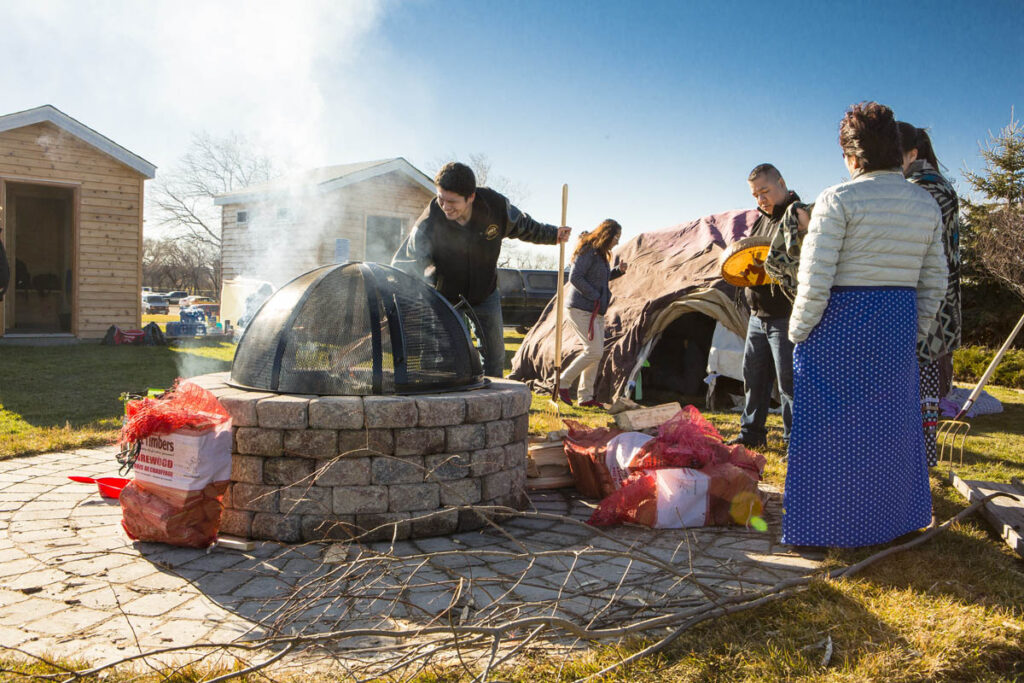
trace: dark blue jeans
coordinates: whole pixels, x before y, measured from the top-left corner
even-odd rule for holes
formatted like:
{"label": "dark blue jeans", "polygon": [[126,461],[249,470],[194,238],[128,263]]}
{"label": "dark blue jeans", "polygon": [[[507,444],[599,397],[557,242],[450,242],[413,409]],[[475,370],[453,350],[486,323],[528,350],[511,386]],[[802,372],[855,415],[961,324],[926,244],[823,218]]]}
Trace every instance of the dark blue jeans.
{"label": "dark blue jeans", "polygon": [[482,302],[471,306],[480,323],[480,329],[476,329],[475,332],[481,346],[484,375],[492,377],[502,377],[505,360],[505,350],[503,334],[503,319],[501,309],[501,297],[499,289],[496,290]]}
{"label": "dark blue jeans", "polygon": [[788,337],[788,317],[764,319],[752,315],[749,320],[745,344],[742,369],[745,389],[745,404],[741,419],[741,437],[749,443],[760,443],[766,440],[765,422],[769,411],[771,397],[776,378],[778,382],[784,426],[784,438],[788,440],[792,421],[793,381],[793,344]]}

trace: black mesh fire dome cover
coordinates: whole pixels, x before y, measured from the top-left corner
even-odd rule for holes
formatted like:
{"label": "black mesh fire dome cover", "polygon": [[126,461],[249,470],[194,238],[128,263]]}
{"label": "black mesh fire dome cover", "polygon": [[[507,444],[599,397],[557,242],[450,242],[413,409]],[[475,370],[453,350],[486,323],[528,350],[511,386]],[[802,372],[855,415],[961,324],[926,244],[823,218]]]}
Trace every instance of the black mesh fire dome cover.
{"label": "black mesh fire dome cover", "polygon": [[267,299],[249,323],[236,349],[229,384],[237,387],[285,393],[327,395],[410,394],[472,389],[486,385],[481,363],[461,315],[430,285],[397,269],[374,263],[353,262],[320,267],[293,279]]}

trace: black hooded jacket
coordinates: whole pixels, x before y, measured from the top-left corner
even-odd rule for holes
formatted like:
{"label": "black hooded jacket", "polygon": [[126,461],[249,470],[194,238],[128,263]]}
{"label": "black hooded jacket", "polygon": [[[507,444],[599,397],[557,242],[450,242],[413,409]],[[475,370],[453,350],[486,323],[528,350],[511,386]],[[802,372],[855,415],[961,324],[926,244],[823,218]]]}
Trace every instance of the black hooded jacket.
{"label": "black hooded jacket", "polygon": [[[744,297],[751,314],[763,319],[789,317],[792,312],[792,304],[785,294],[782,288],[773,284],[743,288]],[[775,233],[787,207],[792,203],[800,200],[798,195],[791,190],[786,199],[782,204],[775,206],[770,215],[758,208],[761,215],[751,231],[750,236],[761,236],[771,239]]]}
{"label": "black hooded jacket", "polygon": [[439,292],[454,304],[462,296],[473,306],[482,302],[497,288],[497,265],[503,238],[514,238],[538,244],[556,244],[558,227],[536,221],[511,204],[506,197],[488,188],[480,187],[476,189],[470,221],[464,226],[447,218],[434,198],[417,221],[409,236],[395,254],[392,265],[431,282]]}

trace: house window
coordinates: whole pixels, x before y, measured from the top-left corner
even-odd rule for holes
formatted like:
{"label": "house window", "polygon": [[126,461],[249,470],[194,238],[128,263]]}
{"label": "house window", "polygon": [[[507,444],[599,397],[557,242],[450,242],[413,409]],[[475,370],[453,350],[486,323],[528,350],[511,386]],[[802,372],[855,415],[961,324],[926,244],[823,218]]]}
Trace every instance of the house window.
{"label": "house window", "polygon": [[248,211],[241,210],[236,212],[236,224],[243,225],[248,223]]}
{"label": "house window", "polygon": [[366,216],[366,242],[365,261],[389,264],[402,241],[405,231],[406,221],[401,218],[385,216]]}
{"label": "house window", "polygon": [[343,238],[336,238],[334,242],[334,258],[333,263],[347,263],[350,258],[350,240]]}

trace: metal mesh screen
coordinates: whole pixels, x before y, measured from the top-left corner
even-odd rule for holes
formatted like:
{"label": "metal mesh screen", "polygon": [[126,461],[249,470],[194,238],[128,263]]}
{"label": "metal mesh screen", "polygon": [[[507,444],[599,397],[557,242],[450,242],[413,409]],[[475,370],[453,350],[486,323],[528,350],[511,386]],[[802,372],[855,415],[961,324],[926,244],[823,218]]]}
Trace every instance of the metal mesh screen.
{"label": "metal mesh screen", "polygon": [[234,385],[288,393],[331,395],[350,395],[435,392],[483,385],[481,363],[460,317],[435,290],[419,280],[388,266],[355,263],[319,268],[295,279],[272,296],[254,317],[237,347],[230,383]]}

